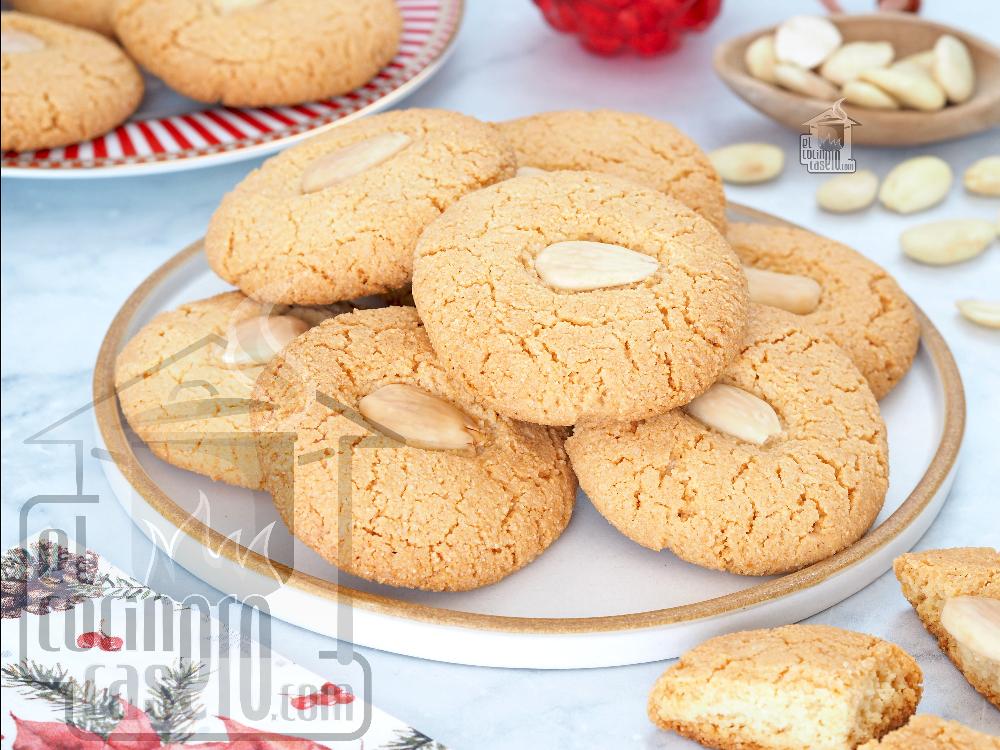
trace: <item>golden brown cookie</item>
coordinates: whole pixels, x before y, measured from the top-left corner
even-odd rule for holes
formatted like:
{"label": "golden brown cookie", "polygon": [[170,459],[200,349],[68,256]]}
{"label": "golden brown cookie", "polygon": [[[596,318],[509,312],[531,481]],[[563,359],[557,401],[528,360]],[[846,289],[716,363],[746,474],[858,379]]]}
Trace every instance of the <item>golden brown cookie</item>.
{"label": "golden brown cookie", "polygon": [[143,91],[143,81],[138,69],[114,43],[99,34],[46,19],[15,12],[2,12],[2,109],[0,115],[2,149],[19,151],[57,147],[90,139],[110,131],[128,118],[139,105]]}
{"label": "golden brown cookie", "polygon": [[236,106],[269,106],[294,104],[333,97],[353,90],[371,80],[396,54],[401,32],[401,18],[394,0],[141,0],[120,0],[113,10],[114,31],[134,59],[177,91],[198,101]]}
{"label": "golden brown cookie", "polygon": [[[693,404],[644,421],[578,425],[566,446],[581,485],[597,509],[626,536],[653,550],[668,548],[684,560],[703,566],[746,575],[763,575],[791,571],[828,557],[859,539],[872,524],[882,506],[888,483],[887,438],[878,405],[859,372],[837,345],[787,312],[754,305],[742,348],[718,381],[725,386],[733,386],[774,411],[776,433],[761,445],[709,426],[688,412],[716,392],[716,386]],[[741,419],[739,403],[728,416]]]}
{"label": "golden brown cookie", "polygon": [[906,725],[887,734],[880,740],[872,740],[860,746],[857,750],[1000,750],[1000,738],[990,736],[971,729],[957,722],[945,720],[935,716],[921,714],[913,716]]}
{"label": "golden brown cookie", "polygon": [[574,110],[543,113],[496,124],[516,149],[519,165],[547,170],[595,171],[622,177],[664,192],[693,209],[724,232],[726,225],[725,209],[726,203],[722,182],[708,158],[694,142],[670,124],[644,115],[609,110],[581,111]]}
{"label": "golden brown cookie", "polygon": [[916,662],[898,646],[865,634],[822,625],[791,625],[772,629],[744,631],[712,638],[686,653],[658,679],[649,697],[648,712],[653,723],[710,747],[727,750],[848,750],[903,725],[914,711],[921,696],[922,673]]}
{"label": "golden brown cookie", "polygon": [[508,144],[489,126],[470,117],[448,111],[411,109],[386,113],[343,125],[267,160],[227,195],[211,220],[204,246],[213,271],[252,297],[267,301],[307,304],[324,304],[401,287],[411,279],[413,249],[423,228],[462,195],[513,175],[516,162]]}
{"label": "golden brown cookie", "polygon": [[[927,630],[937,638],[940,648],[955,664],[970,683],[992,703],[1000,709],[1000,660],[995,655],[1000,652],[1000,623],[995,614],[1000,602],[1000,553],[992,547],[943,549],[904,554],[894,561],[894,571],[906,598],[914,608]],[[977,642],[976,633],[960,620],[964,614],[959,610],[970,602],[948,602],[953,599],[967,599],[971,597],[985,597],[993,602],[994,616],[992,623],[993,649],[983,654],[982,644]]]}
{"label": "golden brown cookie", "polygon": [[[813,311],[802,315],[804,321],[824,332],[845,350],[865,377],[877,399],[886,395],[908,371],[916,353],[919,340],[919,328],[915,308],[893,278],[880,266],[845,245],[801,229],[754,223],[735,223],[730,226],[727,239],[746,266],[770,271],[801,276],[817,281],[821,288],[818,304]],[[750,283],[752,297],[756,288]]]}
{"label": "golden brown cookie", "polygon": [[111,13],[115,0],[11,0],[11,5],[18,11],[48,18],[64,23],[85,28],[109,37],[114,34],[111,22]]}
{"label": "golden brown cookie", "polygon": [[[116,360],[115,383],[122,411],[134,432],[158,457],[171,464],[227,483],[258,489],[262,484],[256,448],[249,422],[250,400],[254,383],[268,355],[281,348],[289,338],[328,317],[353,309],[350,304],[318,308],[261,305],[238,292],[228,292],[157,315],[128,342]],[[273,326],[264,329],[254,323],[266,315]]]}
{"label": "golden brown cookie", "polygon": [[418,242],[414,260],[413,295],[436,351],[448,368],[493,408],[512,417],[541,424],[570,425],[582,419],[623,419],[650,416],[688,401],[709,387],[738,348],[748,312],[746,283],[734,254],[714,227],[690,209],[662,193],[616,177],[590,172],[559,171],[517,177],[464,197],[429,227]]}
{"label": "golden brown cookie", "polygon": [[394,307],[341,315],[307,332],[271,362],[258,379],[252,425],[263,437],[262,460],[275,504],[294,535],[343,571],[386,584],[432,590],[465,590],[496,582],[533,560],[563,532],[572,511],[576,485],[557,430],[512,421],[478,404],[466,388],[449,377],[436,358],[414,308]]}

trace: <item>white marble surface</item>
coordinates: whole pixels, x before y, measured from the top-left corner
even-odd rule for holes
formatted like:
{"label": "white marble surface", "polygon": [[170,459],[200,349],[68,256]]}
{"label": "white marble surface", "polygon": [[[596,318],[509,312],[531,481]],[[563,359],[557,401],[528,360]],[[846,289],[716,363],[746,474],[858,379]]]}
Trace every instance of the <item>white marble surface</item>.
{"label": "white marble surface", "polygon": [[[797,0],[763,3],[726,0],[723,15],[706,35],[690,38],[678,55],[652,60],[594,58],[581,52],[573,40],[551,33],[528,0],[471,0],[456,54],[437,77],[406,104],[454,108],[490,120],[557,108],[614,107],[671,119],[707,148],[739,140],[767,140],[785,148],[789,166],[780,180],[765,186],[730,189],[731,199],[770,211],[856,246],[889,269],[945,335],[961,368],[970,405],[964,455],[952,496],[919,547],[1000,544],[999,475],[996,430],[1000,415],[1000,334],[963,322],[954,309],[955,298],[1000,296],[1000,248],[995,244],[982,257],[953,268],[929,268],[905,261],[898,248],[899,231],[919,221],[960,216],[996,218],[1000,201],[971,197],[956,187],[944,204],[916,217],[901,217],[876,208],[859,215],[835,217],[817,211],[813,195],[819,180],[797,165],[797,139],[735,98],[716,80],[710,66],[712,48],[719,40],[775,21],[810,4]],[[17,542],[19,509],[32,496],[76,493],[73,446],[25,444],[30,435],[88,402],[92,364],[106,327],[126,296],[160,263],[202,233],[216,202],[251,167],[251,163],[156,177],[74,182],[2,181],[2,388],[3,546]],[[454,748],[515,748],[685,747],[689,744],[655,730],[645,718],[645,696],[664,663],[609,669],[556,672],[495,670],[447,665],[365,650],[374,670],[374,701]],[[917,622],[889,573],[863,591],[811,620],[865,631],[894,640],[916,657],[924,668],[926,691],[920,710],[956,719],[983,730],[1000,734],[1000,714],[968,686]],[[95,460],[86,455],[92,444],[89,416],[82,415],[59,428],[58,438],[84,441],[83,492],[99,495],[99,503],[38,506],[26,519],[29,533],[55,524],[67,529],[76,514],[88,517],[88,543],[128,572],[141,573],[151,549],[115,502]],[[894,162],[917,153],[938,153],[960,171],[980,155],[1000,152],[1000,134],[996,131],[963,140],[910,150],[856,148],[859,166],[884,174]],[[1000,40],[1000,10],[995,3],[966,0],[927,0],[924,14]],[[332,645],[318,636],[275,622],[275,641],[287,655],[316,666],[318,650]],[[180,569],[167,588],[177,595],[207,588]],[[855,0],[847,7],[866,10],[872,3]]]}

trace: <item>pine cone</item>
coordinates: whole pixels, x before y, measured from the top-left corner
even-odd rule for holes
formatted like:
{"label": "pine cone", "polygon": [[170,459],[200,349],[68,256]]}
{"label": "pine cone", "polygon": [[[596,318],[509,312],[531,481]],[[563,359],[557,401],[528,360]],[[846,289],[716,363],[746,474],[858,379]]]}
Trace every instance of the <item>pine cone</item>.
{"label": "pine cone", "polygon": [[94,553],[74,554],[64,547],[44,540],[33,545],[31,551],[20,548],[13,549],[3,558],[2,604],[2,618],[18,618],[23,611],[38,615],[45,615],[54,610],[59,611],[70,609],[86,599],[100,595],[100,587],[96,585],[98,560]]}

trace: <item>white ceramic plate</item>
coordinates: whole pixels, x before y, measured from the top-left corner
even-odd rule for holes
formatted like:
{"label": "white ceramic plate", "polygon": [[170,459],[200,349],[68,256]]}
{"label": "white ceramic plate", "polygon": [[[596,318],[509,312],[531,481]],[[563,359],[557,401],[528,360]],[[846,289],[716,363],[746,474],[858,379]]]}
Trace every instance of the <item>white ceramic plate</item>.
{"label": "white ceramic plate", "polygon": [[4,177],[66,178],[119,176],[184,170],[267,155],[343,122],[384,109],[417,89],[438,70],[452,50],[461,22],[464,0],[397,0],[404,23],[398,54],[372,81],[352,92],[327,100],[286,107],[239,108],[207,106],[172,91],[159,79],[146,75],[146,92],[141,107],[128,122],[113,131],[91,141],[55,149],[3,153],[0,170]]}
{"label": "white ceramic plate", "polygon": [[[867,536],[832,558],[792,574],[767,578],[744,577],[695,567],[666,552],[655,553],[630,542],[606,522],[581,492],[573,519],[563,536],[535,562],[492,587],[464,593],[431,593],[387,587],[345,575],[291,537],[266,494],[220,484],[161,462],[127,429],[112,391],[114,358],[125,341],[156,313],[227,288],[209,271],[199,247],[193,245],[156,271],[128,300],[111,326],[98,360],[94,382],[98,436],[114,458],[104,464],[115,493],[144,533],[182,565],[220,590],[242,596],[258,595],[273,615],[306,628],[366,646],[442,661],[506,667],[569,668],[627,664],[673,657],[709,636],[742,628],[769,626],[801,620],[852,595],[887,570],[895,556],[911,548],[935,518],[951,486],[963,430],[965,409],[960,378],[947,347],[929,321],[921,315],[922,346],[911,372],[881,404],[889,433],[891,481],[885,507]],[[734,206],[733,218],[772,222],[774,218]]]}

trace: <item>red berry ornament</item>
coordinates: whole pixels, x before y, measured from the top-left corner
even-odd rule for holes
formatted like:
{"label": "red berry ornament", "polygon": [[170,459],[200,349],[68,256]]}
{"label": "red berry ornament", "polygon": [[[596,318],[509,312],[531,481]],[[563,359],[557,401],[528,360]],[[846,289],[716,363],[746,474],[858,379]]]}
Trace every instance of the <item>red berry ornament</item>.
{"label": "red berry ornament", "polygon": [[76,640],[76,645],[82,649],[92,649],[97,643],[99,636],[97,632],[92,631],[90,632],[86,632],[80,635]]}
{"label": "red berry ornament", "polygon": [[307,694],[304,695],[293,697],[290,702],[293,708],[297,710],[303,710],[313,705],[315,701],[315,694]]}
{"label": "red berry ornament", "polygon": [[587,49],[602,55],[611,55],[630,50],[645,57],[671,51],[678,47],[682,36],[687,32],[704,30],[720,12],[721,0],[535,0],[549,24],[559,31],[576,34]]}
{"label": "red berry ornament", "polygon": [[124,644],[123,638],[103,634],[98,643],[100,650],[108,652],[116,652],[121,650]]}

